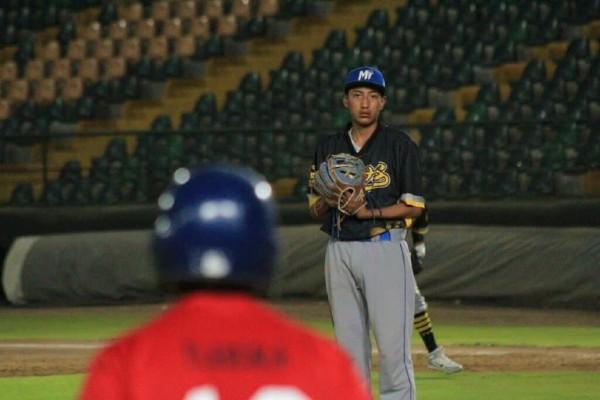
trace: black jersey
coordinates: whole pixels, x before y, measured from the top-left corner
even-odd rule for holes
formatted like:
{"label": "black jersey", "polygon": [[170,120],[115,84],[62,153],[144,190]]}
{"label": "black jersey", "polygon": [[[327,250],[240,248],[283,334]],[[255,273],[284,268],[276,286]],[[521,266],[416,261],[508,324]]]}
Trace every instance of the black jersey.
{"label": "black jersey", "polygon": [[[348,135],[350,125],[342,132],[325,138],[317,147],[309,179],[309,190],[312,190],[316,168],[331,154],[346,153],[359,157],[364,163],[366,167],[365,176],[365,186],[367,205],[371,209],[385,207],[399,202],[403,202],[410,206],[424,208],[425,203],[421,190],[421,175],[417,148],[415,144],[406,133],[394,130],[384,124],[380,123],[372,135],[359,152],[356,152]],[[339,211],[333,209],[321,230],[340,240],[358,240],[365,239],[396,227],[407,227],[412,221],[400,220],[396,221],[384,219],[360,220],[350,216],[344,216],[339,231],[336,222]]]}

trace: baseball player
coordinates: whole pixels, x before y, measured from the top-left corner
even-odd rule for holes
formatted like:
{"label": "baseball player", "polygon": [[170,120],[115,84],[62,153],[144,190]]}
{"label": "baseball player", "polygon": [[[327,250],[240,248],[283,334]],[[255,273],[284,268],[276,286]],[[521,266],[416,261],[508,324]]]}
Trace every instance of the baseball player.
{"label": "baseball player", "polygon": [[183,168],[175,171],[173,183],[159,198],[160,214],[155,222],[154,245],[158,255],[160,276],[168,287],[185,295],[155,320],[115,341],[93,361],[81,397],[85,400],[291,400],[370,399],[368,390],[350,358],[330,340],[319,337],[289,320],[257,300],[251,295],[265,291],[271,277],[276,244],[270,184],[249,172],[227,167],[213,167],[192,172]]}
{"label": "baseball player", "polygon": [[[412,220],[419,216],[425,205],[420,186],[421,178],[417,147],[407,134],[392,129],[378,119],[386,101],[384,76],[377,68],[365,66],[351,70],[346,76],[343,103],[350,113],[351,121],[342,132],[324,139],[317,147],[309,179],[309,208],[313,217],[323,221],[322,230],[331,236],[326,249],[325,270],[326,287],[336,336],[339,343],[348,350],[368,382],[371,372],[371,343],[368,334],[372,328],[379,350],[379,388],[381,400],[414,400],[416,396],[411,350],[411,339],[414,311],[415,287],[409,250],[405,237]],[[341,153],[350,154],[361,159],[366,167],[364,184],[365,196],[359,196],[347,205],[342,219],[338,209],[322,195],[315,193],[315,180],[325,160],[332,155]],[[348,203],[345,198],[337,203]]]}
{"label": "baseball player", "polygon": [[[427,364],[429,368],[447,373],[456,373],[463,370],[463,366],[445,355],[443,347],[437,345],[432,326],[431,318],[428,313],[428,306],[425,298],[421,293],[415,280],[415,306],[414,325],[418,332],[428,352],[427,359]],[[428,211],[426,207],[422,213],[415,221],[411,229],[412,239],[412,265],[415,276],[423,270],[423,260],[426,254],[425,236],[428,230]]]}

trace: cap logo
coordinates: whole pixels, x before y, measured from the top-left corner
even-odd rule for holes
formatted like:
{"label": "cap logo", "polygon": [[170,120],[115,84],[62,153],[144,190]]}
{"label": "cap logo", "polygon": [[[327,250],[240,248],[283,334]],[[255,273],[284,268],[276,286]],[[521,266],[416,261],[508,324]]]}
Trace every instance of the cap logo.
{"label": "cap logo", "polygon": [[369,70],[361,70],[360,72],[359,70],[358,79],[359,81],[366,80],[370,80],[373,74],[373,71]]}

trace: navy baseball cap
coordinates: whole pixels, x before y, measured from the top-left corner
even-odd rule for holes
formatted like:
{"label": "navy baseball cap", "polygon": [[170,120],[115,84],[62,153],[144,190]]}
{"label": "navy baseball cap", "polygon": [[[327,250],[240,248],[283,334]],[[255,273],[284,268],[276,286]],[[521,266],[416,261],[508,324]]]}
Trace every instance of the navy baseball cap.
{"label": "navy baseball cap", "polygon": [[346,93],[351,89],[357,87],[369,87],[374,89],[379,92],[382,96],[385,95],[385,82],[383,74],[377,68],[370,66],[362,66],[349,71],[347,75],[344,88]]}

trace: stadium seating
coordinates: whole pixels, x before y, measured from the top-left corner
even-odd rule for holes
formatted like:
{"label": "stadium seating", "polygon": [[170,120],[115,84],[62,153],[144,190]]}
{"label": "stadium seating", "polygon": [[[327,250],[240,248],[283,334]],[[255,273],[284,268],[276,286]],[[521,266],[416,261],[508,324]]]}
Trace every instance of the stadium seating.
{"label": "stadium seating", "polygon": [[[220,102],[214,94],[202,93],[176,121],[171,113],[158,116],[149,128],[154,134],[138,138],[135,152],[121,151],[121,160],[107,160],[108,146],[90,175],[90,188],[99,180],[104,186],[94,190],[96,200],[110,203],[150,199],[167,180],[169,171],[178,166],[223,160],[252,165],[273,180],[301,176],[311,160],[311,152],[321,127],[340,129],[348,118],[339,100],[343,92],[340,78],[350,67],[360,64],[378,64],[388,79],[388,104],[383,117],[393,124],[435,123],[435,127],[415,127],[410,134],[419,141],[428,198],[496,198],[555,195],[558,174],[581,174],[598,167],[600,140],[596,126],[600,113],[598,21],[600,17],[600,1],[538,2],[442,0],[436,2],[411,0],[398,9],[374,9],[354,31],[333,30],[309,58],[305,52],[291,50],[267,76],[249,70]],[[136,2],[120,7],[105,1],[93,21],[79,25],[73,17],[60,27],[59,34],[40,47],[30,39],[21,41],[13,61],[2,66],[2,91],[15,111],[10,116],[24,132],[32,132],[32,115],[45,114],[47,121],[71,123],[84,118],[102,117],[102,104],[116,104],[145,95],[144,82],[161,82],[186,75],[190,61],[202,62],[225,53],[232,41],[266,34],[265,18],[302,15],[315,8],[315,2],[297,0],[263,1],[154,2],[146,6]],[[55,204],[73,201],[74,189],[55,191],[66,183],[60,180],[43,195]],[[111,165],[120,172],[129,161],[148,168],[131,167],[127,183],[106,178]]]}
{"label": "stadium seating", "polygon": [[[86,89],[82,97],[94,97],[85,101],[95,107],[108,103],[119,104],[148,93],[143,87],[147,81],[156,82],[200,74],[203,70],[193,63],[230,53],[243,54],[243,47],[235,44],[266,33],[266,19],[282,15],[292,17],[306,12],[306,1],[259,1],[219,0],[203,2],[191,1],[172,2],[160,1],[146,3],[132,2],[120,7],[115,0],[103,1],[63,2],[55,1],[41,7],[43,14],[30,19],[30,1],[16,1],[6,8],[1,8],[0,19],[6,21],[5,45],[17,45],[13,62],[7,62],[2,69],[2,84],[9,86],[23,85],[19,80],[26,80],[30,86],[42,79],[54,79],[59,86],[72,77],[84,79]],[[23,97],[35,96],[34,92],[22,92],[10,97],[12,105],[24,101]],[[94,20],[86,21],[76,12],[93,7]],[[87,112],[75,114],[79,118],[99,117],[105,114],[92,109]],[[38,39],[31,33],[55,26],[54,31]],[[20,36],[18,43],[10,38]],[[62,91],[58,91],[57,96],[62,96]]]}

